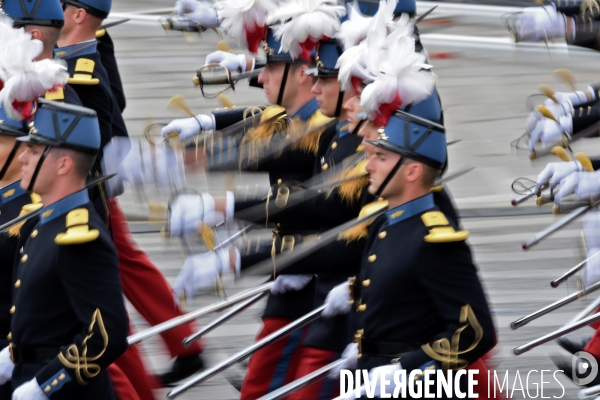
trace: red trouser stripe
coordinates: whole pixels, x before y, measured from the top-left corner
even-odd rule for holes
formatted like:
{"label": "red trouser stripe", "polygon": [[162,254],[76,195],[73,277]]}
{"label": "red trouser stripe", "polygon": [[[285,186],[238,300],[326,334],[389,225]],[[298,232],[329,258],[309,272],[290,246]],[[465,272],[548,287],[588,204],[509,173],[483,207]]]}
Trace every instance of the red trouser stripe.
{"label": "red trouser stripe", "polygon": [[[292,381],[294,378],[301,356],[302,343],[308,331],[308,327],[305,327],[300,334],[300,340],[291,335],[274,343],[267,347],[255,353],[250,359],[246,375],[242,387],[240,400],[255,400],[271,391]],[[263,318],[263,327],[257,337],[256,342],[292,322],[294,320],[282,318]],[[277,381],[277,387],[272,386]],[[285,354],[285,358],[281,357]]]}

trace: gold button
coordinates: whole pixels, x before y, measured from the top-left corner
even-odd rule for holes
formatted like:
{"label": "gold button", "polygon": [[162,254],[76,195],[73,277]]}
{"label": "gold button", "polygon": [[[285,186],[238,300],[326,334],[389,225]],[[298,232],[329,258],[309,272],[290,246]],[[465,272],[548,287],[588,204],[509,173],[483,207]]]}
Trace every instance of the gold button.
{"label": "gold button", "polygon": [[365,279],[367,280],[363,280],[362,284],[365,288],[370,286],[371,281],[369,280],[371,279]]}
{"label": "gold button", "polygon": [[37,237],[38,233],[38,230],[37,229],[35,230],[31,233],[30,237],[33,238]]}
{"label": "gold button", "polygon": [[59,375],[58,379],[60,380],[64,380],[66,377],[64,373],[61,373],[61,375]]}
{"label": "gold button", "polygon": [[282,179],[278,179],[277,182],[278,185],[281,185],[282,183]]}
{"label": "gold button", "polygon": [[374,253],[373,255],[372,255],[368,257],[368,261],[371,263],[375,262],[377,257]]}
{"label": "gold button", "polygon": [[47,393],[51,391],[51,389],[52,391],[51,386],[47,385],[49,386],[47,386],[44,388],[44,392]]}
{"label": "gold button", "polygon": [[19,288],[21,286],[21,282],[19,278],[15,283],[14,286],[15,288]]}
{"label": "gold button", "polygon": [[22,256],[21,261],[23,263],[25,263],[26,262],[28,258],[27,254],[26,254]]}
{"label": "gold button", "polygon": [[57,386],[58,384],[58,380],[56,379],[50,384],[53,386]]}
{"label": "gold button", "polygon": [[362,312],[366,311],[367,307],[367,305],[366,304],[362,304],[357,307],[357,312]]}
{"label": "gold button", "polygon": [[383,231],[378,234],[379,239],[383,239],[387,236],[387,232],[385,231]]}
{"label": "gold button", "polygon": [[337,142],[333,142],[331,146],[331,149],[336,149],[337,147]]}
{"label": "gold button", "polygon": [[14,314],[16,311],[16,307],[13,305],[10,309],[10,311],[9,309],[10,314]]}
{"label": "gold button", "polygon": [[328,169],[328,164],[326,163],[322,165],[322,170],[324,171]]}
{"label": "gold button", "polygon": [[10,331],[9,334],[7,336],[7,340],[12,340],[12,334]]}
{"label": "gold button", "polygon": [[278,228],[280,228],[280,223],[277,223],[276,226]]}

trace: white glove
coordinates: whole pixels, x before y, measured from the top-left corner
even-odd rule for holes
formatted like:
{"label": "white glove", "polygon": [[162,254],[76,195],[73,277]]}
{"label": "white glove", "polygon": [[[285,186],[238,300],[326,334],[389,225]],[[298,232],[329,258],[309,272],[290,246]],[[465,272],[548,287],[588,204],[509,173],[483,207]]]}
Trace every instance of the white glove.
{"label": "white glove", "polygon": [[198,232],[200,227],[200,223],[204,222],[209,225],[214,225],[217,221],[218,215],[215,211],[215,202],[213,197],[207,193],[203,193],[202,195],[188,194],[179,195],[176,200],[171,204],[170,217],[170,229],[172,236],[181,237],[194,232]]}
{"label": "white glove", "polygon": [[543,118],[542,120],[538,121],[534,128],[531,132],[528,145],[530,151],[534,151],[534,145],[540,140],[544,146],[550,142],[561,140],[561,134],[566,133],[569,137],[572,133],[572,119],[570,115],[566,115],[559,118],[559,123],[557,123],[553,120],[548,118]]}
{"label": "white glove", "polygon": [[10,352],[8,347],[5,347],[0,353],[0,385],[4,384],[12,379],[12,373],[14,368],[14,364],[10,357]]}
{"label": "white glove", "polygon": [[276,279],[271,289],[271,293],[276,295],[279,294],[283,294],[289,291],[298,291],[306,287],[313,277],[313,275],[307,275],[294,274],[290,275],[279,275]]}
{"label": "white glove", "polygon": [[212,64],[216,63],[226,68],[231,71],[246,72],[246,56],[243,54],[234,54],[227,52],[221,51],[217,51],[207,55],[206,60],[206,64]]}
{"label": "white glove", "polygon": [[189,20],[201,25],[204,28],[215,28],[220,26],[220,20],[217,12],[211,4],[203,3],[199,1],[191,0],[178,0],[175,5],[175,9],[174,10],[176,14]]}
{"label": "white glove", "polygon": [[561,200],[567,196],[574,194],[577,200],[592,200],[598,197],[600,193],[600,175],[596,172],[591,172],[585,171],[583,172],[574,172],[561,181],[559,190],[555,195],[555,204],[560,204]]}
{"label": "white glove", "polygon": [[25,383],[20,386],[13,392],[12,396],[12,400],[48,400],[48,398],[43,392],[35,378]]}
{"label": "white glove", "polygon": [[[394,381],[394,373],[402,369],[401,364],[390,364],[371,369],[369,373],[369,381],[375,383],[368,386],[373,390],[369,392],[364,384],[361,387],[361,397],[366,396],[369,398],[388,398],[392,397],[397,398],[399,394],[393,395],[397,385]],[[356,395],[355,390],[353,390],[348,393],[344,399],[355,399]],[[382,386],[381,374],[385,375],[386,384]],[[401,376],[400,376],[398,384],[402,385]],[[401,390],[400,386],[397,390]]]}
{"label": "white glove", "polygon": [[[600,252],[600,247],[589,248],[587,255],[590,260],[586,264],[583,270],[583,278],[584,288],[587,288],[600,280],[600,255],[593,256],[599,252]],[[587,236],[586,239],[587,242]]]}
{"label": "white glove", "polygon": [[358,348],[357,343],[351,343],[347,345],[342,354],[341,357],[344,361],[337,367],[331,370],[328,374],[328,378],[332,379],[336,379],[339,377],[341,369],[347,369],[351,370],[356,369],[357,365],[358,357]]}
{"label": "white glove", "polygon": [[554,4],[550,4],[543,7],[527,7],[524,11],[518,18],[515,25],[517,38],[518,41],[538,41],[561,37],[565,37],[565,18],[562,14],[558,13]]}
{"label": "white glove", "polygon": [[195,117],[185,118],[173,120],[167,125],[161,129],[161,134],[163,138],[173,133],[176,133],[181,141],[184,141],[201,133],[201,132],[212,131],[215,127],[214,117],[202,114],[200,114]]}
{"label": "white glove", "polygon": [[600,248],[600,211],[595,210],[593,211],[588,211],[585,215],[583,221],[583,231],[585,239],[585,243],[588,250],[588,258],[594,253],[590,250],[593,248]]}
{"label": "white glove", "polygon": [[553,189],[565,178],[574,172],[583,170],[581,164],[577,161],[573,161],[569,162],[550,162],[538,176],[534,192],[539,194],[540,187],[549,179],[550,188]]}
{"label": "white glove", "polygon": [[345,282],[334,287],[328,294],[325,300],[326,307],[322,313],[322,316],[328,318],[336,315],[347,314],[350,310],[353,303],[353,299],[350,296],[349,282]]}
{"label": "white glove", "polygon": [[[194,297],[196,292],[203,290],[214,288],[218,276],[226,276],[233,272],[230,266],[230,250],[226,248],[215,251],[199,254],[187,257],[175,283],[174,289],[179,299],[183,293],[189,299]],[[236,261],[236,273],[239,272],[240,264]]]}
{"label": "white glove", "polygon": [[[563,97],[557,98],[559,102],[558,104],[550,99],[546,99],[543,105],[557,118],[567,115],[571,116],[573,107],[572,103],[567,94],[563,94]],[[537,124],[537,123],[545,118],[538,110],[533,110],[535,111],[530,112],[527,118],[525,126],[525,132],[530,134]],[[560,94],[559,93],[555,93],[555,96]]]}

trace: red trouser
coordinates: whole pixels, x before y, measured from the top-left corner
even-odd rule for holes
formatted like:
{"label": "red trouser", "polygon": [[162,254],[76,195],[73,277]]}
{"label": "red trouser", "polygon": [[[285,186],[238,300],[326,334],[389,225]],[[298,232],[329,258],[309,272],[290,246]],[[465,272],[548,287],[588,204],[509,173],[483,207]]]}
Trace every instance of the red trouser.
{"label": "red trouser", "polygon": [[[153,326],[181,315],[182,311],[175,300],[172,289],[162,274],[145,253],[138,248],[128,228],[126,219],[115,198],[109,199],[110,215],[114,240],[118,253],[120,268],[120,272],[124,293],[127,299],[149,324]],[[186,348],[182,344],[183,339],[195,332],[191,323],[167,331],[161,334],[164,341],[172,358],[177,356],[184,357],[200,353],[203,349],[199,341]]]}
{"label": "red trouser", "polygon": [[[600,325],[600,321],[594,323],[589,326],[596,330],[595,331],[591,339],[587,344],[583,350],[593,355],[596,359],[600,359],[600,330],[599,332]],[[596,313],[600,312],[600,307],[595,311]]]}
{"label": "red trouser", "polygon": [[111,364],[107,369],[111,379],[116,396],[117,400],[141,400],[128,378],[122,370],[115,364]]}
{"label": "red trouser", "polygon": [[[294,381],[322,367],[335,361],[341,357],[341,353],[310,347],[303,347],[301,354],[301,360],[295,375]],[[308,399],[315,400],[329,400],[338,396],[339,394],[340,383],[339,379],[333,379],[325,378],[310,385],[288,396],[286,400],[304,400]]]}
{"label": "red trouser", "polygon": [[[242,387],[240,400],[254,400],[294,380],[301,356],[302,344],[308,332],[308,327],[305,327],[255,353],[250,359],[246,375]],[[263,318],[263,327],[257,337],[257,341],[294,321],[283,318]]]}

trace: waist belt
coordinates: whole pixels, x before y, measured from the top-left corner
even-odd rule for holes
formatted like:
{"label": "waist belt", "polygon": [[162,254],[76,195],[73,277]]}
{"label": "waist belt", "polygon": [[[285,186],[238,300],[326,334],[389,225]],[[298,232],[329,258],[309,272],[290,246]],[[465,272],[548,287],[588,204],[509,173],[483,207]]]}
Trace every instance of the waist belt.
{"label": "waist belt", "polygon": [[10,353],[12,361],[16,364],[22,362],[31,362],[48,363],[54,359],[60,352],[60,347],[28,347],[16,346],[11,343],[9,346]]}
{"label": "waist belt", "polygon": [[418,349],[422,346],[418,343],[390,342],[383,342],[379,341],[377,342],[367,340],[360,338],[360,353],[375,356],[396,358],[400,358],[407,355],[413,351]]}

